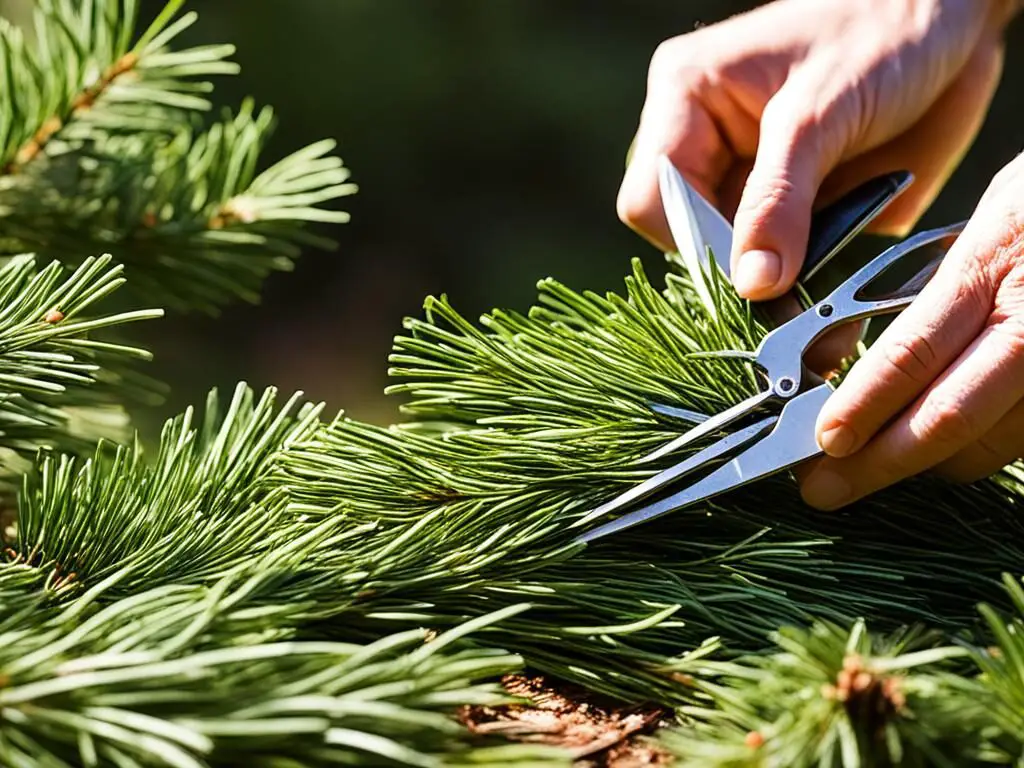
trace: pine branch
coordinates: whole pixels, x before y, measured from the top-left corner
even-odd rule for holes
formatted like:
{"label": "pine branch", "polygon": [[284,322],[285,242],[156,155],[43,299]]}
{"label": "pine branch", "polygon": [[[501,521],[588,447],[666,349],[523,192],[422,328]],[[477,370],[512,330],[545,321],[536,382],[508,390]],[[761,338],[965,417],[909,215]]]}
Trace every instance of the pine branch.
{"label": "pine branch", "polygon": [[[265,591],[266,571],[236,572],[207,588],[175,585],[151,589],[104,605],[104,584],[26,633],[10,617],[0,627],[0,752],[9,766],[133,765],[202,768],[208,766],[357,765],[434,767],[468,765],[569,765],[564,753],[550,748],[508,745],[473,738],[450,717],[459,703],[497,705],[512,701],[490,680],[521,668],[521,659],[501,651],[467,647],[461,638],[526,607],[503,611],[435,637],[419,629],[383,638],[370,645],[289,639],[277,626],[274,612],[254,610],[248,601],[254,593]],[[0,589],[12,567],[0,567]]]}
{"label": "pine branch", "polygon": [[202,78],[239,71],[236,65],[225,60],[234,52],[233,46],[202,46],[178,52],[168,52],[165,46],[197,20],[194,13],[177,17],[184,0],[170,0],[163,11],[133,45],[132,41],[137,15],[137,0],[96,0],[78,4],[63,0],[39,0],[34,20],[35,38],[29,46],[20,30],[0,20],[0,78],[8,84],[0,96],[0,166],[5,174],[18,174],[47,153],[59,154],[69,149],[69,143],[90,139],[95,129],[123,131],[175,130],[178,112],[209,108],[209,103],[202,95],[213,87]]}
{"label": "pine branch", "polygon": [[901,484],[839,514],[822,515],[803,506],[794,483],[782,475],[583,549],[571,545],[573,522],[599,503],[663,467],[635,461],[686,427],[660,421],[645,405],[651,399],[705,413],[725,407],[753,390],[744,362],[707,355],[715,349],[751,349],[763,332],[734,294],[716,288],[718,321],[695,299],[687,277],[673,276],[661,295],[636,267],[624,298],[580,295],[550,281],[542,282],[540,304],[527,317],[497,311],[483,318],[480,332],[442,301],[429,301],[426,320],[408,321],[413,335],[397,339],[393,374],[413,379],[392,389],[414,396],[407,409],[428,420],[384,430],[341,418],[313,440],[297,444],[280,455],[281,483],[290,487],[293,513],[328,519],[341,514],[354,525],[374,526],[373,535],[347,552],[348,570],[361,576],[342,588],[356,599],[344,621],[377,632],[397,622],[452,623],[507,602],[529,599],[538,607],[527,617],[505,624],[500,642],[542,669],[607,694],[680,703],[692,694],[665,670],[682,647],[698,647],[710,635],[720,635],[732,649],[757,649],[777,626],[822,619],[845,624],[867,615],[881,630],[917,620],[952,630],[977,630],[976,601],[1003,601],[998,576],[1022,562],[1020,495],[1004,482],[987,481],[965,489],[924,477]]}
{"label": "pine branch", "polygon": [[6,156],[7,177],[0,175],[0,253],[28,251],[75,264],[90,252],[113,250],[127,266],[133,293],[175,310],[213,313],[230,300],[258,301],[261,282],[273,271],[290,270],[302,246],[334,247],[333,241],[304,230],[312,222],[344,223],[349,215],[324,206],[356,191],[340,159],[329,154],[335,148],[332,140],[315,143],[262,170],[263,149],[275,123],[269,108],[256,112],[250,100],[236,114],[205,128],[196,115],[210,107],[204,95],[213,87],[203,78],[238,71],[227,59],[232,46],[201,46],[173,52],[166,47],[195,20],[195,13],[177,17],[182,0],[171,1],[157,20],[130,46],[136,16],[135,0],[97,0],[73,9],[70,3],[42,4],[37,23],[41,42],[31,51],[13,26],[0,27],[9,44],[5,62],[12,85],[6,131],[0,123],[0,168]]}
{"label": "pine branch", "polygon": [[257,170],[274,124],[273,112],[268,107],[257,112],[248,100],[236,116],[229,115],[205,131],[185,127],[169,142],[145,136],[114,136],[93,145],[87,157],[77,160],[87,172],[69,172],[65,182],[19,203],[17,213],[7,218],[6,229],[19,243],[30,243],[62,261],[76,261],[85,241],[116,249],[123,256],[135,293],[178,311],[198,310],[211,313],[234,298],[257,303],[262,282],[271,272],[290,270],[303,244],[332,247],[334,242],[309,235],[300,226],[313,221],[344,223],[349,215],[321,206],[356,191],[340,159],[328,154],[335,147],[332,141],[319,142],[295,153],[263,171]]}
{"label": "pine branch", "polygon": [[912,632],[888,638],[871,637],[861,621],[848,630],[822,622],[809,629],[785,629],[775,634],[779,649],[771,655],[747,657],[736,662],[711,662],[694,677],[694,686],[705,693],[712,706],[687,708],[679,713],[690,724],[661,734],[660,740],[684,762],[709,766],[837,766],[874,765],[941,766],[985,763],[982,733],[986,723],[985,700],[977,686],[958,676],[953,662],[967,655],[960,649],[935,645],[937,638]]}
{"label": "pine branch", "polygon": [[[320,408],[301,404],[297,394],[278,407],[276,391],[268,388],[257,401],[251,389],[240,384],[224,412],[215,391],[209,396],[205,419],[194,427],[192,410],[166,424],[155,461],[147,464],[141,445],[101,446],[94,458],[83,462],[68,456],[45,456],[35,471],[26,476],[20,499],[16,539],[10,545],[9,558],[90,586],[128,569],[128,573],[107,593],[111,598],[174,583],[206,583],[268,551],[283,551],[317,531],[313,522],[306,525],[282,514],[285,492],[266,483],[273,453],[310,434]],[[324,552],[339,544],[337,536],[321,544]],[[292,596],[285,587],[280,587],[283,601]],[[316,573],[316,562],[303,566]]]}
{"label": "pine branch", "polygon": [[1024,591],[1019,580],[1004,574],[1003,583],[1013,603],[1013,613],[1009,619],[1005,619],[989,605],[981,605],[979,609],[995,642],[995,646],[974,648],[973,657],[980,670],[980,682],[985,694],[982,700],[986,707],[986,714],[991,725],[984,733],[990,743],[991,750],[1000,757],[1000,762],[1009,763],[1016,760],[1018,764],[1024,763]]}
{"label": "pine branch", "polygon": [[723,409],[745,397],[756,384],[752,370],[737,360],[708,355],[716,351],[754,349],[765,331],[746,304],[727,298],[719,281],[711,281],[722,315],[717,319],[699,303],[691,279],[669,273],[664,294],[653,288],[636,259],[633,274],[627,278],[625,296],[577,293],[550,279],[538,283],[538,302],[526,316],[500,309],[482,317],[480,330],[459,315],[444,298],[426,300],[426,319],[408,319],[404,325],[411,335],[396,338],[390,375],[406,381],[391,386],[387,392],[413,396],[403,410],[417,418],[451,420],[490,426],[535,427],[613,421],[655,431],[645,437],[645,446],[665,440],[669,432],[659,428],[646,403],[656,400],[708,414]]}
{"label": "pine branch", "polygon": [[[456,331],[414,322],[417,336],[397,343],[414,349],[422,368],[442,374],[412,388],[420,406],[449,418],[440,433],[427,421],[388,431],[341,418],[318,429],[314,407],[293,416],[295,399],[275,416],[272,391],[255,407],[248,389],[240,388],[227,416],[192,430],[190,414],[168,427],[154,468],[143,466],[138,449],[123,449],[80,467],[67,459],[47,459],[23,492],[15,556],[49,573],[70,574],[88,588],[131,559],[136,574],[110,593],[115,596],[169,582],[208,583],[244,560],[323,532],[322,544],[283,582],[271,603],[298,602],[331,633],[370,638],[404,625],[451,626],[504,605],[532,600],[535,610],[502,624],[497,642],[527,656],[534,666],[616,697],[686,703],[693,694],[671,671],[681,649],[701,647],[708,635],[720,635],[735,649],[760,647],[773,628],[820,618],[844,623],[866,615],[881,627],[922,619],[953,630],[974,628],[974,602],[999,598],[998,574],[1020,560],[1016,492],[995,482],[961,490],[925,482],[905,484],[842,515],[815,516],[802,506],[792,482],[782,477],[587,549],[571,545],[571,523],[612,493],[653,471],[630,463],[681,427],[657,422],[639,395],[650,386],[671,404],[701,408],[744,396],[744,371],[721,380],[721,372],[742,363],[708,357],[703,349],[756,343],[758,331],[737,299],[722,293],[718,316],[736,318],[731,338],[689,299],[687,279],[675,277],[662,297],[638,270],[630,282],[629,300],[578,296],[550,282],[543,286],[546,306],[559,306],[556,322],[546,308],[529,318],[492,314],[489,334],[474,333],[450,308],[430,307]],[[968,521],[960,510],[978,504],[988,518]],[[921,530],[919,500],[928,502],[930,529]],[[673,376],[691,386],[672,391]],[[702,351],[688,358],[678,348]]]}
{"label": "pine branch", "polygon": [[30,457],[42,446],[73,451],[91,450],[99,438],[123,439],[128,423],[117,401],[133,394],[144,397],[146,390],[137,388],[129,363],[149,359],[148,351],[102,341],[102,331],[131,322],[158,317],[163,314],[155,309],[95,316],[95,304],[120,288],[122,267],[112,265],[109,256],[88,259],[71,273],[55,262],[38,271],[31,256],[19,256],[0,269],[0,449]]}
{"label": "pine branch", "polygon": [[702,693],[706,703],[678,711],[684,725],[662,733],[658,739],[685,763],[712,766],[793,766],[915,765],[942,766],[1019,764],[1024,756],[1024,593],[1018,581],[1005,576],[1004,583],[1017,611],[1008,621],[983,604],[980,609],[997,644],[992,648],[940,645],[941,636],[916,630],[885,637],[871,636],[862,620],[848,630],[822,622],[808,629],[785,628],[774,634],[778,649],[770,655],[746,657],[733,662],[707,661],[700,668],[690,665],[693,686]]}

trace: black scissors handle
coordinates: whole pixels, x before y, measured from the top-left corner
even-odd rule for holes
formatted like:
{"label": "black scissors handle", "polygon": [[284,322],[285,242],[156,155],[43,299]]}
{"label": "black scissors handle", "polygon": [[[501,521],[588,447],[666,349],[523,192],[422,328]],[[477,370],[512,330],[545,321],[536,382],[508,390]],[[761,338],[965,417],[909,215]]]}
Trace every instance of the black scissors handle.
{"label": "black scissors handle", "polygon": [[798,280],[805,281],[811,278],[891,203],[900,194],[913,182],[913,175],[908,171],[901,170],[888,173],[872,178],[848,192],[837,200],[816,212],[812,217],[807,250]]}

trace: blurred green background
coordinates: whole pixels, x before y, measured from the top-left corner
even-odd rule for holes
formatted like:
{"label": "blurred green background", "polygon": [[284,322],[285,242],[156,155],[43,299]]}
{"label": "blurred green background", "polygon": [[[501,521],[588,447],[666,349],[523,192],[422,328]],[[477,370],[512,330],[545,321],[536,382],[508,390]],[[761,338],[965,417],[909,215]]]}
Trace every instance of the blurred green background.
{"label": "blurred green background", "polygon": [[[527,308],[537,279],[551,275],[577,288],[617,290],[633,256],[641,256],[653,272],[662,269],[662,256],[619,223],[613,207],[626,153],[642,105],[649,57],[660,41],[754,6],[748,2],[650,0],[192,0],[201,18],[181,42],[232,42],[243,74],[217,81],[216,103],[234,107],[246,94],[277,109],[280,125],[266,156],[268,163],[313,140],[333,136],[361,191],[343,202],[354,218],[349,225],[320,228],[341,243],[336,253],[306,253],[294,273],[276,275],[267,283],[262,306],[230,306],[220,318],[170,317],[145,329],[146,340],[158,355],[150,371],[174,385],[161,416],[201,399],[211,385],[230,389],[237,380],[295,390],[376,423],[395,420],[397,403],[383,397],[390,340],[406,315],[419,313],[424,295],[445,292],[471,318],[493,306]],[[1020,113],[1024,103],[1024,30],[1019,22],[1011,31],[1004,80],[981,137],[922,225],[947,223],[967,216],[993,174],[1022,147]],[[164,2],[143,0],[144,16],[152,16]]]}

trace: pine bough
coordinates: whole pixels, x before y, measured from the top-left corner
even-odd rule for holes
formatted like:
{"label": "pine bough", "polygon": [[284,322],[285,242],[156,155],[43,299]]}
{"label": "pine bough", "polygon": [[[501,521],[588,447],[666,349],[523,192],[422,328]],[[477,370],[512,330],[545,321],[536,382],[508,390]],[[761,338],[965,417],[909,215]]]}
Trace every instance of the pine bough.
{"label": "pine bough", "polygon": [[677,723],[652,737],[687,766],[1024,765],[1023,479],[1017,466],[966,488],[922,476],[836,514],[804,508],[791,480],[781,476],[591,546],[574,545],[574,523],[596,504],[659,469],[636,460],[680,431],[645,408],[652,399],[711,414],[738,401],[755,386],[746,364],[713,353],[755,347],[767,327],[718,275],[689,275],[674,257],[661,290],[635,264],[621,295],[580,293],[547,279],[528,314],[497,310],[471,324],[441,296],[395,340],[391,373],[408,419],[388,429],[322,414],[322,406],[241,385],[226,402],[212,392],[202,415],[189,411],[166,424],[154,457],[133,440],[122,403],[158,390],[135,367],[149,353],[109,335],[127,322],[157,318],[159,310],[99,311],[111,293],[178,311],[214,312],[228,300],[256,300],[265,275],[288,267],[302,244],[324,245],[304,225],[346,219],[325,205],[355,190],[328,142],[316,144],[260,171],[272,114],[247,104],[219,122],[201,123],[211,76],[235,72],[229,45],[171,50],[170,43],[195,19],[174,2],[136,39],[134,0],[39,1],[31,41],[10,24],[0,30],[0,245],[9,256],[0,270],[0,437],[5,481],[0,582],[0,763],[13,766],[570,765],[572,751],[482,738],[455,721],[458,707],[510,703],[498,680],[526,666],[604,696],[671,707]]}

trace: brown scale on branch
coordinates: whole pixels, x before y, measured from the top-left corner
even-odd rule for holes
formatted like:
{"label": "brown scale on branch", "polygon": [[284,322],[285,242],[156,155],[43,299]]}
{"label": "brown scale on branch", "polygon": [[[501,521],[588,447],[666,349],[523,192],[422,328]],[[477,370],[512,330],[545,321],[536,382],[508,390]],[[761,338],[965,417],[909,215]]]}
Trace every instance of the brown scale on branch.
{"label": "brown scale on branch", "polygon": [[5,565],[23,565],[47,571],[43,589],[55,594],[64,592],[70,588],[76,588],[80,585],[77,572],[73,571],[65,573],[59,562],[42,563],[38,549],[34,549],[27,554],[19,552],[9,546],[3,548],[2,555],[6,558]]}
{"label": "brown scale on branch", "polygon": [[[6,558],[6,563],[13,565],[24,565],[39,569],[48,570],[48,587],[57,590],[61,589],[77,579],[76,571],[65,572],[65,566],[54,560],[45,560],[42,550],[37,545],[27,552],[18,550],[11,546],[5,546],[2,550],[2,556]],[[71,555],[71,561],[80,561],[78,553]],[[12,521],[12,526],[17,524]]]}
{"label": "brown scale on branch", "polygon": [[509,705],[497,707],[466,706],[460,713],[460,720],[473,733],[499,736],[515,741],[556,746],[567,750],[573,755],[575,768],[638,768],[642,766],[669,766],[672,762],[671,756],[644,738],[665,723],[669,711],[656,707],[625,707],[604,700],[575,686],[564,684],[555,685],[539,675],[508,675],[501,682],[511,695],[530,701],[525,705]]}
{"label": "brown scale on branch", "polygon": [[248,224],[256,221],[257,215],[251,208],[245,198],[240,196],[228,200],[221,204],[207,222],[208,229],[219,230],[236,223]]}
{"label": "brown scale on branch", "polygon": [[59,592],[76,582],[77,577],[77,573],[73,572],[62,574],[60,564],[55,564],[46,581],[45,588],[50,591],[55,592]]}
{"label": "brown scale on branch", "polygon": [[835,685],[825,685],[821,693],[827,698],[843,703],[851,720],[863,726],[866,732],[873,734],[880,733],[890,718],[900,713],[905,708],[906,700],[900,677],[880,675],[868,666],[858,654],[851,654],[844,659],[842,670],[838,673]]}
{"label": "brown scale on branch", "polygon": [[[138,62],[138,55],[129,51],[113,64],[90,86],[75,96],[70,103],[69,115],[79,114],[91,108],[99,98],[116,79],[134,69]],[[29,141],[20,148],[14,157],[3,169],[3,174],[15,174],[39,155],[48,143],[64,126],[65,121],[61,116],[53,115],[46,119]]]}

